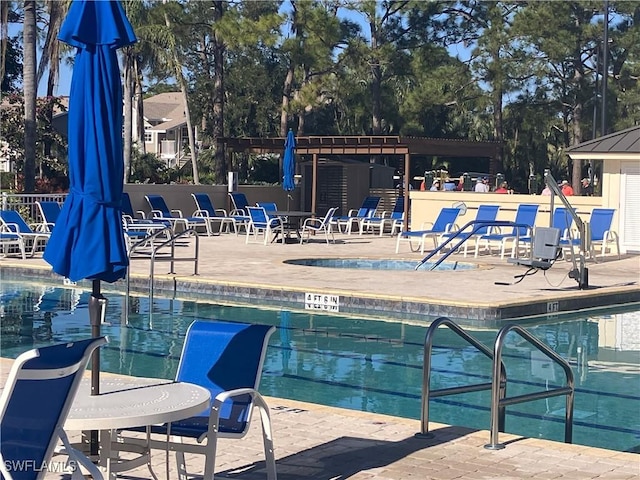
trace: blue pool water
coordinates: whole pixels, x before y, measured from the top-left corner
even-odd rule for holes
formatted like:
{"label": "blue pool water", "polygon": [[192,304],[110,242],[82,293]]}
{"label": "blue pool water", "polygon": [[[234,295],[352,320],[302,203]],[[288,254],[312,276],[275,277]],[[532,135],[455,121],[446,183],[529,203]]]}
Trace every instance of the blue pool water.
{"label": "blue pool water", "polygon": [[[296,265],[321,267],[328,268],[355,269],[380,270],[414,270],[418,262],[409,260],[377,259],[351,258],[304,258],[298,259],[286,260],[284,263]],[[437,266],[435,270],[466,270],[479,268],[476,264],[453,261],[449,262],[444,262]],[[427,271],[431,269],[434,264],[433,262],[427,262],[420,266],[419,270]]]}
{"label": "blue pool water", "polygon": [[[109,372],[170,379],[175,374],[186,327],[196,318],[273,324],[279,328],[270,341],[260,389],[266,395],[416,419],[420,418],[420,405],[424,338],[428,323],[359,318],[295,311],[222,305],[202,302],[157,299],[151,307],[147,299],[132,297],[127,316],[122,295],[106,294],[109,302],[103,333],[111,340],[101,354],[101,368]],[[546,318],[526,328],[571,363],[576,381],[574,443],[625,451],[639,451],[640,440],[640,308],[633,311],[610,310],[605,314],[587,316]],[[72,288],[56,288],[3,280],[0,284],[0,356],[13,357],[32,347],[89,337],[90,333],[87,308],[88,292]],[[490,381],[491,365],[487,359],[445,328],[436,333],[432,365],[432,388],[442,388]],[[507,337],[504,354],[507,367],[509,396],[550,388],[563,384],[564,376],[560,369],[544,361],[514,332]],[[553,398],[507,407],[506,432],[560,441],[564,438],[563,410],[565,397]],[[483,429],[489,429],[489,391],[433,399],[430,404],[430,421]],[[469,327],[467,331],[491,348],[497,330]]]}

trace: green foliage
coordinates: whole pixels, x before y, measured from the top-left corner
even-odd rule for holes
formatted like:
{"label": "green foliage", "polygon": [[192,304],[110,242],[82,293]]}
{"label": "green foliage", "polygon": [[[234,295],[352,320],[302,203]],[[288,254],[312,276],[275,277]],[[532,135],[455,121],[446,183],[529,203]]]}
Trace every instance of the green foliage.
{"label": "green foliage", "polygon": [[[65,190],[68,186],[68,176],[67,145],[66,138],[54,128],[46,112],[50,110],[61,112],[67,110],[59,97],[42,97],[37,100],[36,109],[36,169],[37,173],[36,192],[48,192]],[[24,124],[24,100],[21,94],[11,94],[4,97],[2,107],[0,111],[0,137],[3,141],[2,150],[2,156],[8,159],[14,171],[19,173],[18,188],[20,192],[23,186],[24,150],[25,135]],[[51,146],[51,155],[45,155],[44,146],[48,142]]]}
{"label": "green foliage", "polygon": [[154,184],[169,183],[170,179],[169,173],[165,165],[155,154],[147,153],[143,154],[135,150],[132,157],[129,179],[130,183],[150,183]]}
{"label": "green foliage", "polygon": [[20,40],[16,37],[12,37],[7,39],[6,53],[4,77],[2,79],[0,90],[3,94],[14,92],[19,92],[22,79],[22,53],[19,47]]}

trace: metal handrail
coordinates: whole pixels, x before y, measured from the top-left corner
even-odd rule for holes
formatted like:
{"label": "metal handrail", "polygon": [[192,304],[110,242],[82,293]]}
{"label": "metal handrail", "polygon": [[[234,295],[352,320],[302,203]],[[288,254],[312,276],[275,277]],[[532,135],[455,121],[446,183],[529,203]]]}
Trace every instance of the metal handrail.
{"label": "metal handrail", "polygon": [[[160,243],[154,244],[154,240],[167,234],[172,230],[168,227],[151,233],[131,246],[129,259],[150,259],[149,286],[149,300],[152,305],[154,297],[154,276],[155,262],[158,261],[170,262],[170,269],[169,274],[175,274],[174,267],[175,262],[190,261],[194,261],[194,271],[193,275],[198,275],[199,247],[199,237],[196,232],[195,228],[188,228],[176,234],[171,235]],[[176,257],[175,252],[175,243],[177,239],[189,235],[195,236],[194,257]],[[151,241],[151,254],[143,256],[136,256],[132,255],[136,248],[147,244]],[[128,319],[128,302],[130,291],[130,270],[128,268],[126,278],[126,298],[125,310]],[[165,256],[159,256],[160,250],[169,245],[170,247],[170,254]]]}
{"label": "metal handrail", "polygon": [[[433,338],[438,328],[443,325],[448,327],[455,333],[477,349],[482,353],[495,362],[494,353],[482,343],[470,335],[453,321],[446,317],[440,317],[430,324],[425,337],[423,365],[423,375],[421,409],[421,431],[416,436],[430,439],[433,435],[429,433],[429,399],[432,398],[456,394],[473,392],[485,390],[489,390],[493,388],[493,382],[483,383],[457,387],[453,387],[433,390],[430,389],[431,357],[433,345]],[[500,390],[498,394],[500,398],[504,398],[506,394],[506,371],[500,359],[501,367],[494,379],[499,377]],[[504,407],[500,422],[504,427]]]}
{"label": "metal handrail", "polygon": [[[493,450],[504,449],[504,444],[498,443],[499,430],[504,431],[504,422],[505,406],[562,395],[566,395],[565,422],[565,443],[572,443],[573,412],[574,398],[574,377],[570,366],[562,357],[523,328],[514,324],[507,324],[499,331],[494,345],[493,362],[493,374],[491,402],[490,443],[484,447]],[[515,331],[549,358],[559,364],[564,370],[566,377],[566,386],[545,391],[532,393],[506,398],[503,393],[502,379],[497,380],[504,367],[502,360],[502,350],[506,336],[510,331]]]}
{"label": "metal handrail", "polygon": [[[515,237],[517,245],[519,241],[519,236],[520,228],[532,229],[531,225],[520,223],[516,223],[512,221],[502,221],[496,220],[492,221],[472,220],[466,224],[460,229],[454,232],[450,232],[450,236],[445,241],[439,245],[419,262],[414,269],[417,270],[425,263],[439,252],[456,238],[463,234],[467,236],[461,239],[458,243],[447,252],[432,265],[429,270],[433,270],[436,268],[462,245],[466,241],[479,230],[486,227],[512,227],[517,228]],[[470,233],[465,233],[465,230],[470,226],[474,226]]]}

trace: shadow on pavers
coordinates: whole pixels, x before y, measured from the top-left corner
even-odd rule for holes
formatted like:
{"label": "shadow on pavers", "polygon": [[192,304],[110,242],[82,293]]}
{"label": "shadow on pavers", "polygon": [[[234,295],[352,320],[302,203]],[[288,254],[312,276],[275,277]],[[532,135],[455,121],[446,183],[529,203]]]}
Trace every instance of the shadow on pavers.
{"label": "shadow on pavers", "polygon": [[[354,437],[341,437],[277,460],[277,474],[279,480],[341,480],[349,478],[359,472],[390,465],[418,451],[468,435],[476,430],[457,427],[445,427],[432,431],[434,438],[420,438],[412,436],[396,442]],[[216,478],[222,478],[244,480],[263,480],[267,477],[264,461],[224,471],[216,472]]]}

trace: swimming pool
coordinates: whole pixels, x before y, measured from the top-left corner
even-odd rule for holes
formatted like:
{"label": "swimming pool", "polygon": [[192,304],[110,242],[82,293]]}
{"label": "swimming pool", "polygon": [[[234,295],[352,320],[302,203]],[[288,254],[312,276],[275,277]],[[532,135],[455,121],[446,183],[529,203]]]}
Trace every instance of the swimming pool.
{"label": "swimming pool", "polygon": [[[304,258],[287,260],[284,263],[295,265],[309,266],[329,268],[352,269],[383,270],[415,270],[419,262],[410,260],[378,259],[354,258]],[[467,270],[479,268],[477,264],[453,261],[441,263],[435,270]],[[433,262],[427,262],[420,266],[419,271],[429,271],[434,264]]]}
{"label": "swimming pool", "polygon": [[[273,324],[279,329],[271,338],[260,389],[266,395],[416,419],[420,416],[423,344],[427,323],[351,317],[263,308],[253,308],[188,301],[156,299],[151,307],[147,298],[131,298],[129,315],[125,315],[124,297],[108,293],[109,305],[103,332],[111,338],[101,355],[101,368],[106,371],[131,375],[173,378],[181,351],[184,333],[192,320],[198,318]],[[638,451],[640,443],[640,333],[640,309],[581,317],[550,317],[528,325],[527,329],[570,361],[576,377],[574,443],[625,451]],[[72,288],[57,288],[2,280],[0,355],[12,358],[28,348],[90,336],[87,305],[88,292]],[[432,389],[489,381],[491,366],[485,358],[445,329],[436,334],[433,359]],[[550,387],[563,381],[562,371],[533,357],[531,349],[514,334],[509,334],[504,352],[509,378],[509,396]],[[507,408],[506,430],[511,433],[562,441],[564,432],[563,417],[564,397],[557,397]],[[489,429],[489,391],[433,399],[430,404],[432,421],[484,429]],[[490,347],[497,330],[470,327],[468,331]]]}

